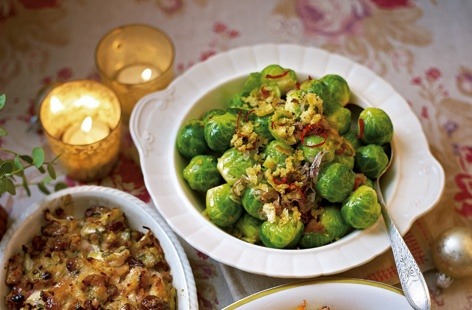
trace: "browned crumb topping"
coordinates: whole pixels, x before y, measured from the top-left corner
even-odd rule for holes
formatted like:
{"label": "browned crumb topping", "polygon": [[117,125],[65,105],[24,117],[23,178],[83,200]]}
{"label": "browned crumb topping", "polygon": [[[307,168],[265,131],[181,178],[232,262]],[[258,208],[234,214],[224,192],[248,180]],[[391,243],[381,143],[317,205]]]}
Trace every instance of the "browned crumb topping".
{"label": "browned crumb topping", "polygon": [[[33,238],[30,243],[22,246],[23,251],[10,258],[8,262],[6,284],[11,288],[4,302],[7,309],[175,309],[175,289],[172,285],[172,277],[162,249],[158,240],[149,229],[144,233],[128,227],[125,215],[120,209],[97,205],[86,210],[83,218],[74,218],[66,214],[63,208],[45,211],[44,216],[46,222],[41,229],[41,233]],[[73,203],[68,195],[63,201],[63,206]]]}

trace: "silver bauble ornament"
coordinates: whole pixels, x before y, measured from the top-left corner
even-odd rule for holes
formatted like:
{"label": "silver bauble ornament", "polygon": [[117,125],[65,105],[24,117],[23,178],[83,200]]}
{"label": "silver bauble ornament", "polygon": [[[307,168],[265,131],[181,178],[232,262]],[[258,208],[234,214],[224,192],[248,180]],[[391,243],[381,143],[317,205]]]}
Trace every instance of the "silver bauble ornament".
{"label": "silver bauble ornament", "polygon": [[433,244],[432,251],[432,257],[436,268],[446,276],[452,278],[460,278],[472,276],[472,227],[453,227],[440,234]]}

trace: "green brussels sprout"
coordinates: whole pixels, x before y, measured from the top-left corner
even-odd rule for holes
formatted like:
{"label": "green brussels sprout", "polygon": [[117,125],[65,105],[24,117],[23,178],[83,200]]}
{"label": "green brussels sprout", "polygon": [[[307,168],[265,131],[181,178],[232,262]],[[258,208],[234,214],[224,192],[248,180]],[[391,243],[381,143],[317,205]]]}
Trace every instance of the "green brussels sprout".
{"label": "green brussels sprout", "polygon": [[222,115],[226,113],[226,110],[224,109],[212,109],[208,111],[201,117],[203,124],[204,125],[211,119],[215,116],[218,115]]}
{"label": "green brussels sprout", "polygon": [[229,105],[231,108],[248,109],[249,109],[249,105],[245,102],[243,100],[243,96],[240,94],[235,94],[231,99],[229,103]]}
{"label": "green brussels sprout", "polygon": [[307,248],[318,247],[338,239],[342,237],[349,231],[350,227],[347,223],[344,222],[341,212],[339,207],[333,205],[324,207],[322,212],[319,217],[318,223],[316,225],[316,231],[306,231],[310,224],[306,225],[306,230],[299,243],[300,247]]}
{"label": "green brussels sprout", "polygon": [[294,118],[298,118],[301,114],[303,112],[303,108],[302,103],[306,94],[306,91],[299,89],[291,89],[286,95],[285,110],[289,112],[293,115]]}
{"label": "green brussels sprout", "polygon": [[308,92],[317,94],[323,101],[323,114],[328,116],[341,106],[339,103],[332,99],[328,86],[320,80],[309,80],[301,89],[305,90]]}
{"label": "green brussels sprout", "polygon": [[266,67],[261,71],[261,78],[262,84],[266,84],[271,85],[275,84],[279,87],[282,94],[286,94],[289,90],[295,87],[297,83],[297,76],[294,70],[284,68],[278,65],[273,64]]}
{"label": "green brussels sprout", "polygon": [[191,158],[197,155],[204,154],[210,151],[208,146],[204,137],[204,125],[200,120],[194,119],[187,122],[178,132],[176,145],[179,152],[182,156],[187,158]]}
{"label": "green brussels sprout", "polygon": [[373,144],[382,145],[390,142],[393,136],[393,125],[391,120],[387,113],[381,109],[373,107],[370,107],[363,110],[360,114],[358,120],[358,135],[364,144]]}
{"label": "green brussels sprout", "polygon": [[268,247],[275,248],[290,248],[295,247],[298,243],[303,234],[304,229],[304,225],[300,219],[294,217],[293,214],[288,214],[288,218],[284,220],[277,218],[277,220],[273,222],[266,221],[261,225],[260,234],[260,238],[263,244]]}
{"label": "green brussels sprout", "polygon": [[221,185],[211,188],[206,192],[206,207],[205,212],[211,221],[215,224],[220,227],[227,227],[233,224],[237,221],[244,211],[242,205],[232,199],[231,187],[232,186],[226,183]]}
{"label": "green brussels sprout", "polygon": [[371,179],[367,178],[366,179],[364,182],[364,185],[368,186],[372,188],[374,188],[374,183]]}
{"label": "green brussels sprout", "polygon": [[256,163],[255,160],[248,155],[234,148],[231,148],[224,152],[222,156],[218,158],[217,168],[223,178],[228,184],[232,185],[243,176],[246,174],[246,169],[252,167]]}
{"label": "green brussels sprout", "polygon": [[226,112],[231,114],[237,117],[245,114],[248,113],[248,110],[244,108],[232,107],[230,107],[226,109]]}
{"label": "green brussels sprout", "polygon": [[350,98],[350,91],[349,86],[346,80],[342,77],[336,74],[329,74],[322,77],[321,80],[323,83],[327,85],[333,101],[337,103],[342,106],[344,106],[349,102]]}
{"label": "green brussels sprout", "polygon": [[241,202],[243,206],[247,213],[251,215],[252,217],[257,218],[261,220],[266,220],[267,216],[263,210],[264,203],[261,201],[260,196],[262,192],[261,188],[257,186],[250,186],[246,188],[243,194]]}
{"label": "green brussels sprout", "polygon": [[358,139],[357,138],[357,129],[353,129],[351,130],[350,130],[346,133],[342,135],[346,141],[347,140],[351,144],[354,149],[357,149],[364,144]]}
{"label": "green brussels sprout", "polygon": [[183,177],[189,185],[193,190],[201,191],[205,191],[222,183],[223,180],[217,168],[217,161],[216,157],[209,155],[197,155],[191,159],[188,165],[184,168],[183,173]]}
{"label": "green brussels sprout", "polygon": [[262,84],[262,74],[258,72],[252,72],[254,73],[250,73],[243,86],[243,89],[241,95],[246,96],[252,91],[257,88],[259,88]]}
{"label": "green brussels sprout", "polygon": [[353,227],[359,229],[364,229],[374,224],[380,216],[381,212],[381,208],[378,202],[376,193],[374,189],[366,185],[362,185],[355,190],[342,204],[341,211],[344,221]]}
{"label": "green brussels sprout", "polygon": [[319,80],[310,77],[304,80],[300,83],[298,88],[301,90],[306,91],[307,91],[311,88],[312,84]]}
{"label": "green brussels sprout", "polygon": [[271,121],[271,114],[260,117],[255,115],[253,116],[251,115],[250,119],[253,123],[254,127],[254,132],[260,136],[261,137],[266,139],[269,141],[275,140],[271,133],[269,127],[270,129]]}
{"label": "green brussels sprout", "polygon": [[333,162],[341,163],[350,169],[354,169],[355,163],[355,156],[341,155],[335,155],[332,161]]}
{"label": "green brussels sprout", "polygon": [[323,162],[328,162],[332,161],[335,156],[335,149],[331,141],[328,139],[318,135],[312,135],[303,138],[302,143],[300,143],[298,147],[303,153],[305,160],[309,162],[313,162],[316,156],[320,151],[324,150],[326,152],[323,156]]}
{"label": "green brussels sprout", "polygon": [[271,85],[263,84],[257,89],[252,92],[251,91],[251,96],[255,96],[257,98],[264,100],[271,97],[274,98],[281,98],[282,94],[280,88],[275,84]]}
{"label": "green brussels sprout", "polygon": [[254,244],[260,242],[260,228],[263,222],[263,221],[253,217],[245,212],[234,224],[236,230],[236,234],[243,240],[250,243]]}
{"label": "green brussels sprout", "polygon": [[264,160],[262,166],[267,169],[274,170],[279,166],[284,167],[285,165],[285,161],[289,156],[293,154],[293,148],[283,142],[276,140],[272,140],[266,147],[263,153]]}
{"label": "green brussels sprout", "polygon": [[382,172],[386,167],[388,163],[389,159],[383,148],[381,146],[374,144],[368,144],[368,145],[360,147],[357,149],[355,157],[355,166],[357,170],[365,174],[369,178],[375,179],[379,177]]}
{"label": "green brussels sprout", "polygon": [[205,124],[204,129],[204,137],[207,144],[210,149],[217,152],[221,153],[225,151],[230,147],[230,143],[232,138],[236,131],[237,121],[237,116],[232,113],[227,112],[222,115],[215,115]]}
{"label": "green brussels sprout", "polygon": [[348,132],[350,128],[351,124],[351,111],[348,109],[343,107],[339,107],[330,114],[327,117],[328,121],[336,128],[341,135]]}
{"label": "green brussels sprout", "polygon": [[320,196],[326,199],[331,202],[342,202],[351,192],[353,188],[355,179],[355,173],[350,169],[346,166],[339,163],[328,163],[327,165],[323,166],[319,172],[315,186],[316,190]]}
{"label": "green brussels sprout", "polygon": [[329,233],[325,230],[321,231],[313,232],[305,232],[299,242],[299,246],[302,248],[310,248],[319,247],[325,245],[329,243],[333,240]]}
{"label": "green brussels sprout", "polygon": [[294,134],[295,132],[295,123],[296,119],[295,119],[293,114],[288,111],[284,109],[276,109],[276,111],[272,114],[270,122],[269,130],[273,137],[277,140],[283,142],[288,145],[293,145],[297,143],[297,139]]}

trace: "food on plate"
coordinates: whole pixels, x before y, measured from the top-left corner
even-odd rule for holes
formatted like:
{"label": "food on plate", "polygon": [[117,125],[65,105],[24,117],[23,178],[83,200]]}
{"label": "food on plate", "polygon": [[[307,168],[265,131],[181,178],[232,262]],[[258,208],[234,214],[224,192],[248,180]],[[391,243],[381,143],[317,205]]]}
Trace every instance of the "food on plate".
{"label": "food on plate", "polygon": [[206,191],[211,188],[220,184],[222,179],[222,177],[218,170],[217,165],[217,158],[213,156],[209,155],[197,155],[192,158],[190,162],[186,167],[183,172],[183,176],[184,178],[192,189],[198,191]]}
{"label": "food on plate", "polygon": [[[307,307],[307,303],[305,300],[297,306],[296,310],[308,310]],[[324,306],[317,308],[317,310],[333,310],[329,307],[327,306]]]}
{"label": "food on plate", "polygon": [[74,217],[65,211],[73,208],[73,200],[69,194],[62,198],[60,207],[53,209],[46,209],[44,213],[45,224],[41,228],[41,232],[32,238],[28,244],[22,245],[22,250],[9,258],[6,271],[6,284],[10,289],[4,301],[5,309],[176,309],[176,291],[172,283],[172,275],[163,250],[154,234],[145,227],[146,231],[142,232],[129,227],[125,215],[119,208],[103,205],[90,205],[83,217]]}
{"label": "food on plate", "polygon": [[310,77],[300,80],[295,71],[273,63],[259,72],[250,73],[239,91],[233,94],[223,108],[211,109],[199,117],[186,121],[179,130],[176,143],[177,149],[187,161],[182,173],[190,188],[206,199],[204,215],[217,226],[236,237],[248,242],[269,247],[289,249],[318,247],[336,241],[355,229],[365,229],[374,224],[381,215],[376,193],[371,185],[388,163],[389,146],[393,136],[393,125],[387,113],[379,108],[369,107],[359,111],[360,107],[350,104],[350,89],[346,79],[336,74],[328,74],[317,79]]}

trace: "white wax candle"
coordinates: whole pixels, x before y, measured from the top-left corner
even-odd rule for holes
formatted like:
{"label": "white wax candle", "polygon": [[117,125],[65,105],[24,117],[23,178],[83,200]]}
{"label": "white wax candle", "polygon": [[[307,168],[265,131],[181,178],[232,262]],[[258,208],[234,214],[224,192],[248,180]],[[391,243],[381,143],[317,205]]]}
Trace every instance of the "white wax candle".
{"label": "white wax candle", "polygon": [[161,73],[161,71],[155,67],[151,65],[144,65],[139,64],[135,65],[131,65],[124,67],[119,71],[117,73],[116,80],[121,83],[128,84],[139,84],[150,81],[157,78]]}
{"label": "white wax candle", "polygon": [[68,128],[64,133],[62,138],[63,142],[74,145],[84,145],[93,143],[101,140],[108,136],[110,132],[110,128],[105,124],[97,120],[93,121],[91,117],[86,117],[81,124],[74,125]]}

